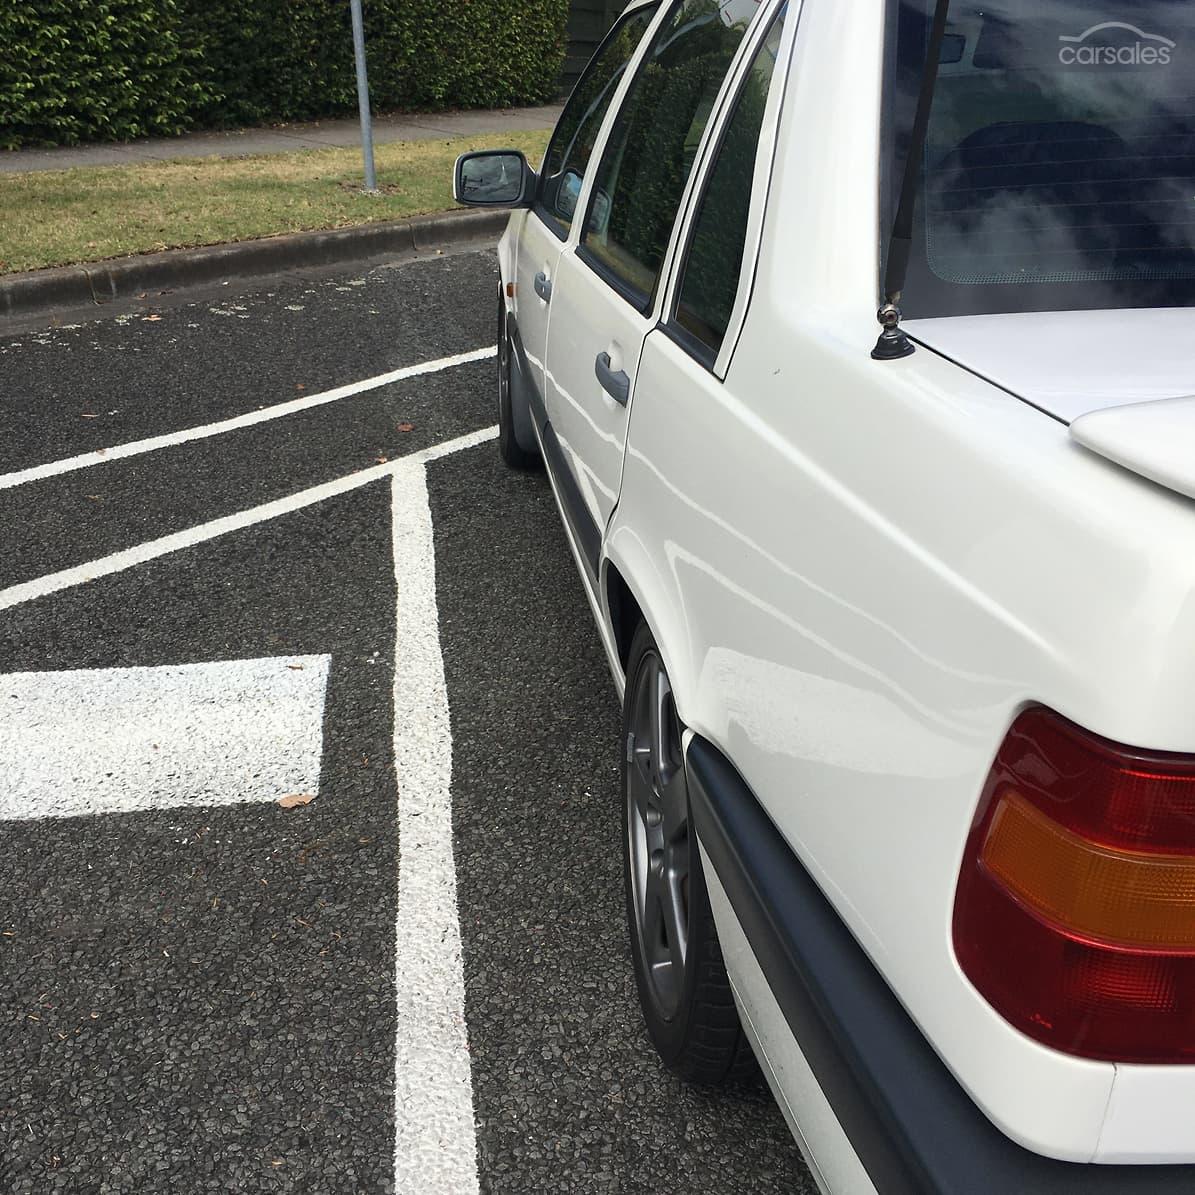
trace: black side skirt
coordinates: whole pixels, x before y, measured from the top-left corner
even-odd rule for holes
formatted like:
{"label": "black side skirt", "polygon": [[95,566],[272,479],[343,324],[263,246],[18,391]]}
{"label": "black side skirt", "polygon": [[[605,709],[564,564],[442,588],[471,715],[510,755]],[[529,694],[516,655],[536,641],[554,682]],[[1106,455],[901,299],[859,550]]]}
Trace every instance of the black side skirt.
{"label": "black side skirt", "polygon": [[1080,1165],[1045,1158],[1016,1145],[988,1120],[946,1068],[728,760],[706,740],[694,738],[686,755],[696,832],[713,863],[786,1020],[879,1195],[1149,1195],[1195,1191],[1195,1166]]}

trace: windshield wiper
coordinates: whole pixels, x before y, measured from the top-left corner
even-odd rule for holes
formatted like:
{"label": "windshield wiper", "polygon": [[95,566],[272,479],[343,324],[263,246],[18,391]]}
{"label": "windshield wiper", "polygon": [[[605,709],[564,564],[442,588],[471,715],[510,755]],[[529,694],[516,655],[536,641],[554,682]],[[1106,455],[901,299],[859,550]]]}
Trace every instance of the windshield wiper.
{"label": "windshield wiper", "polygon": [[899,305],[905,285],[911,252],[915,209],[930,118],[939,72],[941,53],[946,31],[950,0],[937,0],[920,90],[906,158],[899,201],[889,242],[883,286],[884,302],[877,314],[883,330],[871,355],[878,360],[896,360],[912,354],[916,348],[900,326],[902,317]]}

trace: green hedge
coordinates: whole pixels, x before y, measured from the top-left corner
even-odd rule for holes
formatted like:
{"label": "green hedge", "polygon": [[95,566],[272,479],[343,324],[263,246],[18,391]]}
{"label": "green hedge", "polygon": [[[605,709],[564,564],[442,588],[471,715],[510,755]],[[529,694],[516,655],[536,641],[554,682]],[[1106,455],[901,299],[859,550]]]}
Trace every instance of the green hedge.
{"label": "green hedge", "polygon": [[[153,134],[173,134],[197,127],[220,127],[352,113],[357,105],[348,0],[0,0],[0,147],[126,139]],[[541,102],[553,97],[562,61],[569,0],[365,0],[371,91],[375,110],[489,107]]]}

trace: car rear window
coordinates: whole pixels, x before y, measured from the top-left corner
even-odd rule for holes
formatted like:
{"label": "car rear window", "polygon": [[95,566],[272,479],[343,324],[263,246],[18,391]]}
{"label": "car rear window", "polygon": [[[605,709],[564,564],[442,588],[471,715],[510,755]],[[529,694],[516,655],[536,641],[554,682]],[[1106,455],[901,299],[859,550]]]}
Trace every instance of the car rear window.
{"label": "car rear window", "polygon": [[[908,316],[1190,304],[1195,279],[1195,4],[1173,0],[1119,0],[1114,4],[1050,0],[952,0],[922,170],[915,252],[902,304]],[[932,0],[904,0],[897,6],[891,80],[897,121],[887,134],[893,153],[888,174],[889,221],[903,166],[898,147],[910,124],[926,53]]]}

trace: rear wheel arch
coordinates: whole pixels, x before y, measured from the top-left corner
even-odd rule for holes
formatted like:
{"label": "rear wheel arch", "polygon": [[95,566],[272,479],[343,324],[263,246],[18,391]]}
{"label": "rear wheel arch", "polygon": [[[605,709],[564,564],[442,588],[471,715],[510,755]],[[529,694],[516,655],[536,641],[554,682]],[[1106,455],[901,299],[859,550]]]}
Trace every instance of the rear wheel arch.
{"label": "rear wheel arch", "polygon": [[615,564],[607,560],[605,571],[605,587],[608,616],[620,663],[625,674],[629,660],[632,643],[639,624],[645,619],[640,603]]}
{"label": "rear wheel arch", "polygon": [[662,573],[642,538],[623,521],[621,502],[614,515],[612,527],[605,540],[599,594],[620,666],[625,677],[635,634],[641,622],[648,626],[668,671],[678,711],[686,725],[692,725],[697,689],[692,646],[687,637],[687,621],[676,586],[669,577]]}

